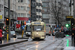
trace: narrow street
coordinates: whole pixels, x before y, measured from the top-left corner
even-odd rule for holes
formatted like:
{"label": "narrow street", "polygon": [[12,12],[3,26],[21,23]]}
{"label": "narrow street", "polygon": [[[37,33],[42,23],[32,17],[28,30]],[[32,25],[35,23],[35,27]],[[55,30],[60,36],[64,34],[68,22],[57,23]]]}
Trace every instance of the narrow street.
{"label": "narrow street", "polygon": [[24,42],[20,43],[7,46],[3,47],[0,48],[0,50],[59,50],[63,49],[64,46],[66,42],[66,37],[64,38],[55,38],[52,36],[47,36],[45,40],[35,40],[33,41],[30,37],[27,42]]}

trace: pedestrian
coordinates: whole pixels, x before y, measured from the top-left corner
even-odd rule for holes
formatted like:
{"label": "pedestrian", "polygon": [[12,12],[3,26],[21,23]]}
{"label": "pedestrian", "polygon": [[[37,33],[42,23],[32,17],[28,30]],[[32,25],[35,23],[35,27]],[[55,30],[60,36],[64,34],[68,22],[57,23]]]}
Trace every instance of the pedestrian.
{"label": "pedestrian", "polygon": [[0,44],[2,44],[2,30],[0,26]]}

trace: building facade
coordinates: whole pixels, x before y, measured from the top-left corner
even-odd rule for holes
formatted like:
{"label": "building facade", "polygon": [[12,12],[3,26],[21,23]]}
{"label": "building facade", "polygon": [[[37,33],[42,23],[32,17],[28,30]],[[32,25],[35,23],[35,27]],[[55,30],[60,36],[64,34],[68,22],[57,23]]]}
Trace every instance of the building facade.
{"label": "building facade", "polygon": [[[16,9],[17,17],[28,17],[29,19],[30,15],[30,0],[16,0]],[[21,21],[18,22],[21,23]]]}
{"label": "building facade", "polygon": [[49,0],[42,0],[43,4],[42,2],[43,6],[42,14],[43,12],[43,17],[42,17],[44,22],[47,24],[51,23],[50,22],[49,19],[50,21],[50,8],[51,10],[50,6],[52,5],[48,5],[52,2]]}
{"label": "building facade", "polygon": [[[56,26],[54,25],[58,24],[57,20],[55,18],[54,14],[54,10],[53,10],[54,8],[56,12],[57,10],[57,14],[59,12],[61,13],[59,13],[59,17],[62,17],[60,18],[64,20],[61,21],[60,19],[58,20],[64,24],[61,25],[65,25],[64,21],[65,22],[66,21],[65,18],[68,14],[69,16],[69,0],[42,0],[43,6],[43,12],[42,10],[43,16],[43,21],[48,25],[54,26],[52,25]],[[61,8],[61,10],[59,11],[59,8]]]}
{"label": "building facade", "polygon": [[32,21],[41,20],[42,18],[42,0],[31,0],[31,19]]}
{"label": "building facade", "polygon": [[4,0],[0,0],[0,23],[4,23]]}
{"label": "building facade", "polygon": [[74,5],[73,6],[73,16],[75,19],[75,0],[73,2]]}
{"label": "building facade", "polygon": [[16,29],[14,29],[16,26],[15,21],[17,20],[16,15],[16,2],[15,1],[17,0],[10,0],[10,17],[8,17],[8,0],[4,0],[4,22],[6,19],[7,18],[11,19],[10,20],[10,27],[14,30]]}

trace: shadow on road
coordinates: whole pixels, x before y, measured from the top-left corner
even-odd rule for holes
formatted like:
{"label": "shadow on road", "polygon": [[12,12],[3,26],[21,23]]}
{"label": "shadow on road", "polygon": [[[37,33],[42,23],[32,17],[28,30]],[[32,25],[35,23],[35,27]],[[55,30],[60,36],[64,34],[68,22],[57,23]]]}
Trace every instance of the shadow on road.
{"label": "shadow on road", "polygon": [[35,39],[31,40],[33,41],[45,41],[45,40],[37,38]]}

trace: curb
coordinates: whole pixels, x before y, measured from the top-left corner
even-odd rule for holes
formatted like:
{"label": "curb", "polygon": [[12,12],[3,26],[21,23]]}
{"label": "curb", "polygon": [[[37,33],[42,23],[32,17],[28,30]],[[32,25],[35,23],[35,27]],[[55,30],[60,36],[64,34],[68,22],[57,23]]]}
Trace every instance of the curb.
{"label": "curb", "polygon": [[15,44],[27,41],[29,40],[23,40],[21,41],[13,42],[5,44],[0,44],[0,47],[2,47]]}

